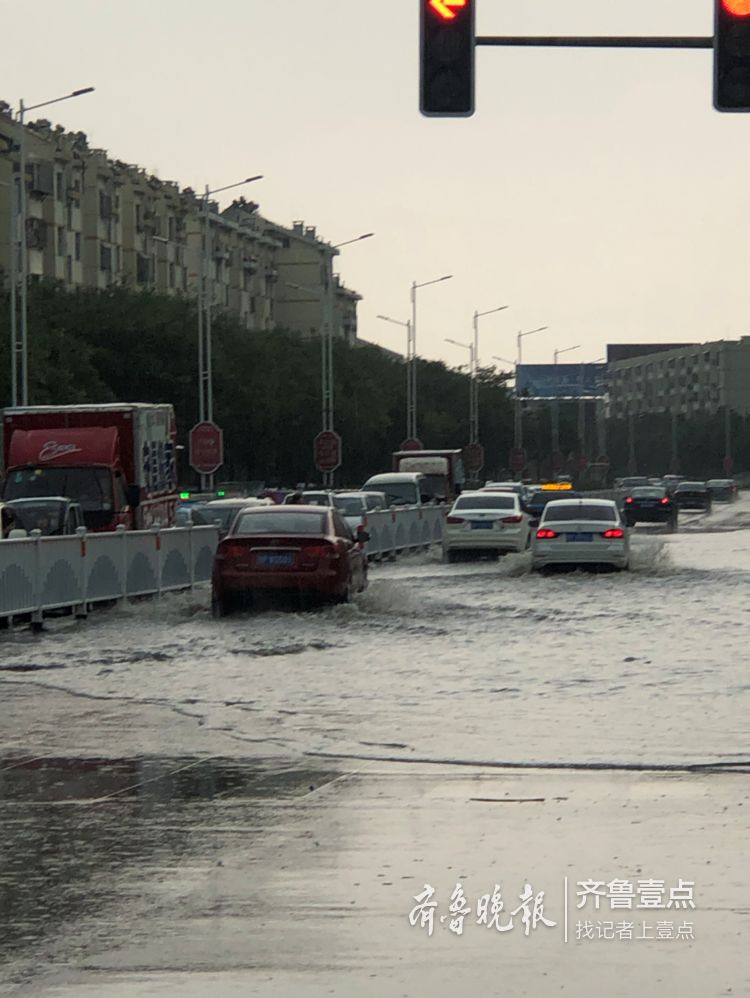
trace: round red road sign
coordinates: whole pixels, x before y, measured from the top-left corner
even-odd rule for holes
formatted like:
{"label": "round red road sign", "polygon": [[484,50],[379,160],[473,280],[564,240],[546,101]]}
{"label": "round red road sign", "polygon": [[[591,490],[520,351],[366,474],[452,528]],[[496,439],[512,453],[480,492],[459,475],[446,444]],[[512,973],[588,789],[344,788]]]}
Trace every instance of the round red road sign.
{"label": "round red road sign", "polygon": [[314,439],[314,462],[317,469],[323,473],[335,471],[341,464],[341,437],[334,431],[321,431]]}
{"label": "round red road sign", "polygon": [[479,443],[471,443],[463,448],[463,463],[466,471],[472,473],[477,473],[483,469],[485,460],[485,453],[483,445]]}
{"label": "round red road sign", "polygon": [[412,451],[423,450],[424,448],[422,441],[417,438],[408,438],[402,442],[399,449],[402,451]]}
{"label": "round red road sign", "polygon": [[509,465],[512,471],[517,472],[523,470],[527,463],[527,451],[523,448],[511,448],[509,455]]}
{"label": "round red road sign", "polygon": [[224,463],[223,446],[223,432],[214,422],[204,421],[194,425],[189,434],[189,462],[192,468],[200,474],[207,475],[213,474]]}

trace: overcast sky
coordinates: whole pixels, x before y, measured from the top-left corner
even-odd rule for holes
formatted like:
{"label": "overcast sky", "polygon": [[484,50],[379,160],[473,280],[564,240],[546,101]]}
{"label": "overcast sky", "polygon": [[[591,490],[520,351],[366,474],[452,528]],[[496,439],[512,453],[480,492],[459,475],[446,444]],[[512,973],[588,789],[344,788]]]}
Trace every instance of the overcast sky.
{"label": "overcast sky", "polygon": [[[463,364],[463,351],[444,342],[445,337],[469,341],[473,311],[509,304],[509,310],[482,320],[481,357],[514,357],[516,331],[546,325],[550,329],[524,341],[524,361],[550,363],[554,349],[581,344],[567,359],[596,360],[609,342],[708,340],[749,334],[750,115],[718,115],[711,105],[711,52],[479,49],[476,116],[468,120],[426,120],[418,114],[418,0],[175,0],[0,0],[3,48],[0,100],[35,103],[90,84],[97,92],[45,111],[54,122],[87,133],[91,144],[188,187],[220,186],[259,172],[266,178],[247,190],[266,216],[285,225],[302,218],[333,243],[373,230],[377,237],[344,249],[338,263],[343,279],[361,293],[360,336],[402,350],[402,330],[377,320],[377,313],[408,319],[410,285],[451,273],[453,280],[419,292],[418,352],[425,356]],[[711,34],[713,0],[478,0],[478,33]]]}

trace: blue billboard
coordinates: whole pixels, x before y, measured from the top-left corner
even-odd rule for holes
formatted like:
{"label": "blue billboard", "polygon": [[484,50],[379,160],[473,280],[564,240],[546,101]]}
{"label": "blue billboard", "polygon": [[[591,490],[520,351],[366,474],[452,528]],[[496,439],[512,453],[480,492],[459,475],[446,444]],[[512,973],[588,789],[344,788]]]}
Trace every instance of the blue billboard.
{"label": "blue billboard", "polygon": [[519,396],[533,398],[561,398],[600,397],[604,395],[606,388],[607,363],[584,363],[582,364],[522,364],[517,367],[516,391]]}

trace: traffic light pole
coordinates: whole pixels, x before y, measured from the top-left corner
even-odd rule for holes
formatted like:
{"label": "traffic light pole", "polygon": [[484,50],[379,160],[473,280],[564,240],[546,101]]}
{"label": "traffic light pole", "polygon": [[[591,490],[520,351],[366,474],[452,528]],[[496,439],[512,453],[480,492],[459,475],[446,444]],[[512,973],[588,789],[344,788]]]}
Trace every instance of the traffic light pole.
{"label": "traffic light pole", "polygon": [[513,47],[577,47],[600,48],[696,49],[714,49],[714,37],[686,36],[644,37],[632,36],[480,36],[475,39],[476,46]]}

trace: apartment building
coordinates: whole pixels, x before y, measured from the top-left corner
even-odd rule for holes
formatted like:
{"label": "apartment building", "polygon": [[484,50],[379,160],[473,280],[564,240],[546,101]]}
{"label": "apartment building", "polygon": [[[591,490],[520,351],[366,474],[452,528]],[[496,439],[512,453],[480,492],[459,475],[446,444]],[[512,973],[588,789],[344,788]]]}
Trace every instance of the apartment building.
{"label": "apartment building", "polygon": [[737,341],[717,341],[686,346],[610,363],[608,367],[608,404],[610,417],[614,419],[658,413],[671,412],[681,415],[695,415],[727,409],[744,414],[750,412],[750,335]]}
{"label": "apartment building", "polygon": [[277,325],[305,335],[318,335],[325,324],[325,294],[329,286],[332,305],[333,336],[354,343],[357,335],[357,304],[361,299],[360,295],[345,286],[333,268],[333,262],[339,251],[336,247],[320,239],[314,226],[308,226],[302,221],[295,221],[290,229],[268,222],[268,233],[273,233],[280,245],[276,258],[278,275],[278,286],[276,295]]}
{"label": "apartment building", "polygon": [[[326,290],[330,285],[334,334],[350,342],[356,341],[359,294],[346,287],[332,268],[338,250],[317,236],[315,228],[296,221],[290,229],[263,218],[255,203],[239,198],[223,211],[191,189],[155,177],[139,167],[111,158],[105,150],[90,149],[84,133],[68,133],[44,120],[25,125],[28,265],[30,277],[55,279],[70,288],[85,287],[100,289],[115,286],[197,297],[202,286],[216,309],[233,313],[249,331],[285,328],[303,335],[318,334],[323,327]],[[7,105],[0,101],[0,283],[9,281],[13,244],[18,242],[17,220],[20,185],[20,128]],[[302,292],[289,287],[291,283],[310,290]]]}

